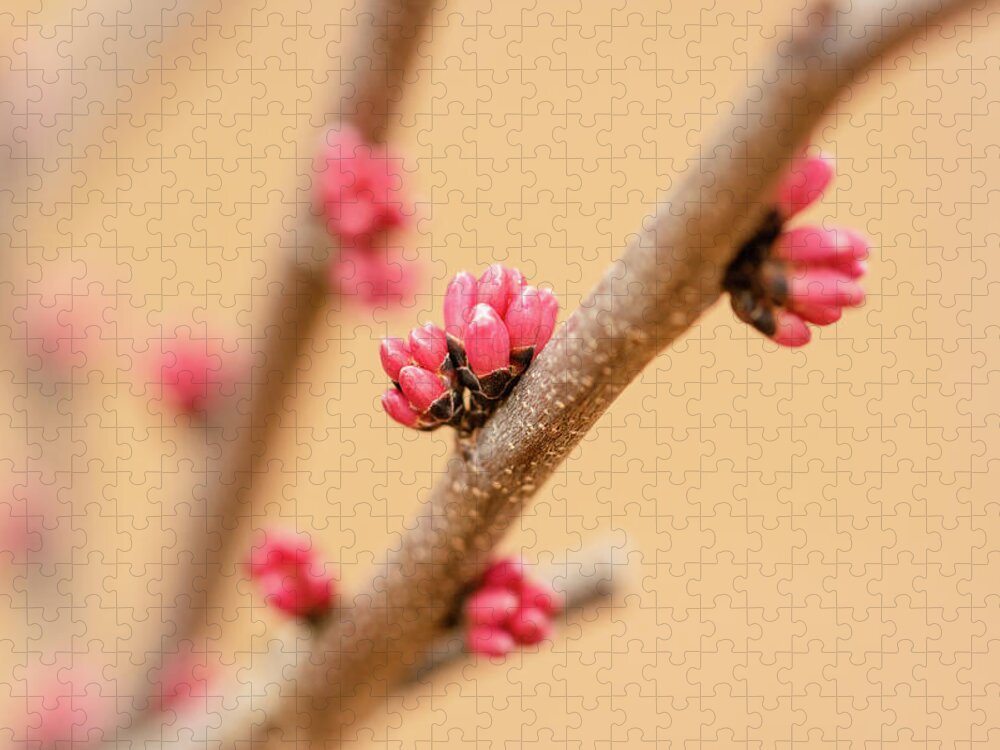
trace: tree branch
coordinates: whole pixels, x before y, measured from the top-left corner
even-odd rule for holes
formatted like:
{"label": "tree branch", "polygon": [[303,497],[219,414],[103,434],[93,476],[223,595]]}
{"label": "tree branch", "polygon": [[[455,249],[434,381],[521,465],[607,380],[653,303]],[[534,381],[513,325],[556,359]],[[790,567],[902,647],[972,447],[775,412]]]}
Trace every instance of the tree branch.
{"label": "tree branch", "polygon": [[974,0],[885,0],[861,2],[827,0],[811,6],[754,84],[731,101],[743,104],[721,124],[669,201],[663,203],[525,376],[509,400],[477,436],[461,446],[401,546],[341,618],[333,622],[281,705],[268,713],[272,727],[292,739],[302,728],[317,744],[337,741],[339,732],[379,700],[428,653],[459,590],[483,569],[491,549],[525,504],[622,391],[658,353],[684,333],[719,298],[721,277],[737,248],[764,216],[771,191],[837,94],[886,53],[977,4]]}
{"label": "tree branch", "polygon": [[[241,746],[252,741],[255,729],[266,722],[274,685],[282,686],[283,678],[309,659],[312,636],[302,629],[290,625],[280,628],[259,650],[254,646],[254,660],[251,669],[233,671],[223,680],[224,684],[213,684],[207,699],[192,699],[185,712],[167,726],[144,726],[128,734],[124,742],[134,748],[169,747],[173,750],[198,747],[222,741],[225,746]],[[615,546],[609,538],[587,546],[579,555],[567,554],[567,563],[538,574],[538,578],[548,582],[554,590],[562,593],[566,604],[566,618],[570,619],[579,611],[629,588],[628,545]],[[404,679],[413,684],[431,677],[435,671],[469,654],[465,651],[464,628],[458,626],[438,641],[428,659]]]}
{"label": "tree branch", "polygon": [[[174,629],[161,640],[159,650],[165,655],[173,654],[184,640],[195,638],[206,623],[206,610],[216,604],[221,588],[232,579],[224,573],[241,535],[236,533],[240,519],[252,512],[252,488],[280,420],[284,402],[294,387],[302,343],[312,336],[327,298],[327,278],[332,242],[321,222],[312,222],[299,233],[287,234],[281,247],[283,270],[276,284],[266,337],[250,379],[254,385],[248,414],[233,410],[222,425],[207,430],[206,441],[221,458],[208,461],[207,482],[203,497],[197,499],[189,530],[173,552],[180,562],[172,593],[163,599],[178,604],[170,608]],[[359,53],[354,57],[357,64],[347,80],[348,93],[338,102],[340,120],[353,123],[368,140],[381,140],[401,97],[401,84],[433,7],[430,0],[372,0],[371,7],[360,14],[364,31],[358,37]],[[145,703],[139,696],[151,687],[142,683],[135,692],[139,706]]]}

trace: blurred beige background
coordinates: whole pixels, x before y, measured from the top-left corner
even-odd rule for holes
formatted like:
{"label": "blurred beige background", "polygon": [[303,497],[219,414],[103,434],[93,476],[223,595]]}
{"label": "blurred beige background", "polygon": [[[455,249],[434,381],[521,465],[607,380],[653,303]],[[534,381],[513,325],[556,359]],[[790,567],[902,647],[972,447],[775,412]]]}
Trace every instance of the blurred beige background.
{"label": "blurred beige background", "polygon": [[[719,306],[629,389],[542,491],[504,545],[533,564],[558,566],[601,538],[621,547],[621,593],[610,606],[569,615],[553,642],[512,656],[501,666],[466,660],[392,700],[356,730],[359,747],[598,747],[874,747],[1000,746],[1000,504],[1000,419],[997,415],[1000,169],[998,31],[978,12],[973,22],[932,32],[843,97],[813,142],[837,157],[837,182],[807,219],[862,228],[874,239],[867,303],[799,351],[776,350]],[[25,704],[15,686],[29,665],[56,651],[110,682],[136,674],[159,635],[154,624],[172,566],[171,547],[205,459],[205,436],[152,401],[143,364],[153,341],[185,326],[234,350],[260,338],[281,233],[308,219],[309,167],[321,126],[334,121],[341,69],[349,68],[354,11],[309,0],[170,0],[128,13],[130,2],[13,0],[0,9],[4,184],[0,184],[5,346],[0,427],[5,471],[54,498],[58,554],[39,579],[5,559],[0,600],[0,715],[15,723]],[[791,3],[630,1],[611,4],[440,2],[391,141],[404,157],[420,221],[400,240],[424,271],[415,307],[387,313],[333,302],[285,413],[247,533],[277,523],[311,532],[348,591],[363,585],[445,465],[451,435],[410,433],[389,424],[376,403],[385,385],[377,360],[377,339],[438,317],[448,276],[499,259],[554,287],[569,310],[575,307],[678,174],[696,162],[705,134],[788,28]],[[93,346],[62,374],[38,374],[25,386],[16,292],[43,290],[95,300],[105,323],[86,330]],[[236,568],[209,644],[227,668],[246,663],[278,630],[257,593]]]}

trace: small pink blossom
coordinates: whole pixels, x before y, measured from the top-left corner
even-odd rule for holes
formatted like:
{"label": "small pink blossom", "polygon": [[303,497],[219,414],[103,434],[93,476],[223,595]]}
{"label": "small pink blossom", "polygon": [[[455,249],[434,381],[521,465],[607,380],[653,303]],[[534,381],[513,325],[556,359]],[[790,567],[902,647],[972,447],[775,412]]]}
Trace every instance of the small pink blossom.
{"label": "small pink blossom", "polygon": [[471,318],[466,326],[463,339],[469,367],[476,376],[487,376],[499,370],[505,370],[509,367],[511,344],[508,330],[499,313],[491,306],[482,302],[473,309]]}
{"label": "small pink blossom", "polygon": [[471,652],[500,657],[513,649],[514,645],[535,645],[551,636],[553,616],[562,608],[557,595],[549,588],[528,578],[520,562],[512,558],[503,558],[492,563],[483,574],[477,591],[467,598],[464,605],[464,612],[467,629],[467,646]]}
{"label": "small pink blossom", "polygon": [[504,657],[515,648],[515,641],[508,631],[502,628],[485,625],[479,625],[467,629],[466,645],[470,652],[492,657]]}
{"label": "small pink blossom", "polygon": [[266,534],[263,543],[253,549],[250,564],[251,577],[256,581],[264,593],[267,602],[286,614],[308,620],[317,619],[326,613],[332,605],[334,597],[334,585],[331,577],[326,574],[323,564],[316,559],[312,549],[311,541],[307,535],[293,535],[271,532]]}
{"label": "small pink blossom", "polygon": [[188,414],[193,414],[207,411],[216,405],[227,377],[223,369],[222,356],[211,342],[179,338],[164,345],[164,352],[159,367],[159,379],[164,397],[177,412]]}
{"label": "small pink blossom", "polygon": [[377,233],[404,225],[406,218],[401,195],[402,179],[402,161],[389,154],[385,146],[366,142],[355,128],[343,123],[339,128],[330,130],[327,135],[327,147],[317,171],[318,196],[332,234],[351,244],[363,239],[368,241]]}
{"label": "small pink blossom", "polygon": [[806,226],[787,229],[784,223],[819,199],[833,177],[833,162],[825,157],[803,157],[795,160],[777,191],[774,210],[760,231],[742,247],[727,271],[724,286],[730,293],[733,307],[739,317],[782,346],[797,347],[810,342],[811,333],[807,323],[824,326],[840,320],[844,308],[862,305],[866,296],[857,280],[867,271],[868,240],[851,230]]}

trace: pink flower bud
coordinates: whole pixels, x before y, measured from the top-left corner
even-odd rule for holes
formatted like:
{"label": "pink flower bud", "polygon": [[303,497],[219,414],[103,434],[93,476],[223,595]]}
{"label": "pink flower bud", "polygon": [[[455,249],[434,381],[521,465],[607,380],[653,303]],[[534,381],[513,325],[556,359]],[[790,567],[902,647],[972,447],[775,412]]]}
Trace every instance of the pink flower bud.
{"label": "pink flower bud", "polygon": [[207,342],[177,340],[169,345],[160,365],[160,381],[164,396],[178,412],[190,414],[203,411],[211,406],[221,392],[221,357],[209,353]]}
{"label": "pink flower bud", "polygon": [[522,606],[540,610],[550,617],[562,609],[561,597],[549,587],[530,581],[525,581],[521,587],[521,597]]}
{"label": "pink flower bud", "polygon": [[843,311],[843,307],[839,305],[833,305],[804,301],[794,301],[790,303],[790,309],[801,318],[807,322],[822,326],[829,325],[841,319]]}
{"label": "pink flower bud", "polygon": [[385,147],[364,142],[357,130],[344,124],[340,129],[332,129],[327,136],[328,147],[317,172],[318,190],[330,231],[347,242],[404,224],[405,220],[400,192],[402,173],[400,160],[388,157]]}
{"label": "pink flower bud", "polygon": [[314,618],[326,612],[332,604],[334,593],[332,579],[326,574],[322,565],[314,557],[309,538],[304,535],[285,535],[271,532],[265,536],[264,542],[252,551],[250,566],[251,577],[257,581],[264,593],[268,602],[284,613],[297,617]]}
{"label": "pink flower bud", "polygon": [[505,272],[507,276],[508,296],[508,309],[510,304],[520,293],[527,285],[527,281],[518,268],[507,268]]}
{"label": "pink flower bud", "polygon": [[548,289],[541,289],[539,292],[542,310],[538,338],[535,344],[536,348],[536,355],[545,347],[554,332],[558,316],[559,308],[558,298]]}
{"label": "pink flower bud", "polygon": [[473,653],[494,657],[502,657],[511,652],[515,646],[515,642],[509,633],[501,628],[481,625],[467,629],[467,648]]}
{"label": "pink flower bud", "polygon": [[820,267],[813,267],[796,274],[788,279],[788,291],[789,301],[792,306],[800,305],[857,306],[863,303],[865,296],[861,287],[853,280],[837,271]]}
{"label": "pink flower bud", "polygon": [[467,599],[464,609],[466,619],[471,626],[484,625],[499,627],[504,625],[510,617],[518,608],[518,597],[509,590],[498,588],[482,588]]}
{"label": "pink flower bud", "polygon": [[477,304],[473,310],[472,318],[466,327],[464,343],[470,369],[478,376],[483,376],[508,367],[510,354],[510,340],[507,329],[496,310],[487,304]]}
{"label": "pink flower bud", "polygon": [[851,260],[837,265],[836,268],[848,277],[852,279],[856,279],[860,278],[866,274],[868,270],[868,265],[866,261],[862,260]]}
{"label": "pink flower bud", "polygon": [[510,633],[516,642],[525,645],[534,645],[544,640],[550,636],[552,631],[551,618],[541,610],[529,607],[522,607],[511,617],[508,627]]}
{"label": "pink flower bud", "polygon": [[406,398],[398,389],[393,388],[384,393],[381,400],[384,411],[397,422],[407,427],[416,427],[421,415],[413,410]]}
{"label": "pink flower bud", "polygon": [[528,286],[513,298],[508,308],[505,318],[505,323],[509,334],[511,350],[515,350],[530,346],[534,346],[539,337],[542,314],[542,303],[536,288]]}
{"label": "pink flower bud", "polygon": [[399,385],[410,404],[416,412],[424,412],[439,398],[448,390],[439,376],[430,371],[417,366],[406,366],[400,372]]}
{"label": "pink flower bud", "polygon": [[399,371],[404,367],[409,365],[411,361],[411,354],[409,346],[401,338],[385,338],[380,345],[380,358],[382,366],[387,375],[396,383],[399,378]]}
{"label": "pink flower bud", "polygon": [[472,311],[476,303],[477,291],[477,283],[475,279],[470,273],[462,271],[453,278],[446,291],[444,306],[445,329],[447,333],[458,338],[462,338],[466,325],[471,318]]}
{"label": "pink flower bud", "polygon": [[481,585],[485,588],[504,588],[512,590],[519,590],[525,578],[525,574],[522,564],[514,558],[508,557],[493,562],[486,570],[482,578]]}
{"label": "pink flower bud", "polygon": [[477,287],[477,303],[491,306],[501,318],[505,313],[509,302],[510,284],[511,279],[508,275],[507,271],[500,263],[490,265],[479,279]]}
{"label": "pink flower bud", "polygon": [[440,372],[448,354],[448,346],[445,332],[435,325],[428,323],[411,331],[409,335],[409,347],[415,362],[420,366],[432,372]]}
{"label": "pink flower bud", "polygon": [[777,344],[789,347],[799,347],[808,343],[811,338],[811,333],[803,319],[794,313],[778,308],[775,312],[775,322],[776,328],[774,333],[771,337]]}
{"label": "pink flower bud", "polygon": [[834,173],[834,167],[832,159],[828,157],[803,157],[793,160],[789,172],[779,185],[775,198],[777,209],[785,220],[792,217],[820,198],[822,194],[832,180]]}
{"label": "pink flower bud", "polygon": [[781,234],[774,246],[773,252],[775,257],[800,266],[821,265],[838,267],[866,259],[869,252],[869,244],[866,238],[860,234],[851,230],[841,229],[828,230],[817,226],[796,227]]}

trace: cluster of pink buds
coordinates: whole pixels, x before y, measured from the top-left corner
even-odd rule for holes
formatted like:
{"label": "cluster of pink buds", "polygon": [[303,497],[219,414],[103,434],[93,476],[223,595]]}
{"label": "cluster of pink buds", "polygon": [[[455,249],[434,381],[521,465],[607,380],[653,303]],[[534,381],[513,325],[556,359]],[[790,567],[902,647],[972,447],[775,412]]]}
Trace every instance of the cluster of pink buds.
{"label": "cluster of pink buds", "polygon": [[737,316],[781,345],[794,347],[806,344],[812,338],[807,323],[823,326],[839,321],[844,307],[860,306],[866,297],[857,280],[865,273],[869,244],[863,236],[850,230],[805,226],[787,230],[786,222],[819,198],[834,177],[832,161],[823,157],[804,157],[796,161],[779,187],[775,206],[760,229],[741,249],[727,271],[723,285],[730,294],[733,308]]}
{"label": "cluster of pink buds", "polygon": [[369,305],[397,303],[409,298],[414,284],[412,264],[397,258],[387,258],[385,248],[379,247],[378,238],[390,230],[405,226],[407,218],[402,197],[402,161],[390,155],[384,144],[368,143],[354,127],[344,124],[328,132],[325,149],[317,167],[317,200],[326,219],[328,231],[339,240],[340,258],[330,266],[331,282],[345,295]]}
{"label": "cluster of pink buds", "polygon": [[332,578],[325,572],[325,566],[314,557],[310,538],[306,535],[294,535],[271,532],[266,534],[263,543],[253,549],[250,562],[250,574],[264,592],[266,601],[285,614],[318,624],[329,611],[333,604],[335,593]]}
{"label": "cluster of pink buds", "polygon": [[210,353],[205,341],[178,339],[165,346],[164,356],[159,363],[159,378],[164,398],[176,411],[186,414],[196,414],[209,410],[219,398],[225,376],[222,371],[220,355]]}
{"label": "cluster of pink buds", "polygon": [[514,559],[506,558],[493,563],[484,574],[477,591],[467,599],[464,606],[467,646],[469,651],[489,656],[504,656],[518,645],[535,645],[551,635],[553,617],[561,610],[561,603],[553,590],[528,579],[520,563]]}
{"label": "cluster of pink buds", "polygon": [[558,301],[550,291],[529,286],[520,271],[494,263],[477,279],[467,272],[457,274],[447,288],[444,305],[445,329],[429,324],[412,330],[408,339],[390,338],[382,342],[380,353],[383,368],[395,385],[382,398],[383,408],[396,421],[408,427],[432,429],[447,423],[469,430],[481,425],[552,337],[558,313]]}

